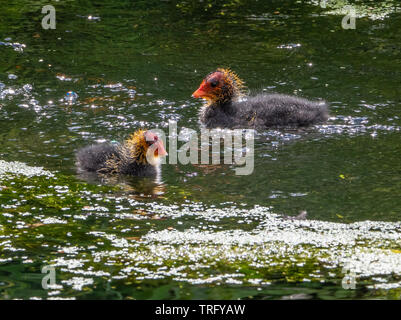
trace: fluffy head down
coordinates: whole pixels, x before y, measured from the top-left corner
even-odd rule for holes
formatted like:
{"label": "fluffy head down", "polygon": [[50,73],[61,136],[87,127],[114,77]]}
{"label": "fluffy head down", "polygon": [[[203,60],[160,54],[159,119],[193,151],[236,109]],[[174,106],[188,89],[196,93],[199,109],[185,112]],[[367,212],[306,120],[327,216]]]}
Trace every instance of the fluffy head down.
{"label": "fluffy head down", "polygon": [[104,143],[91,145],[78,150],[76,158],[79,172],[95,172],[102,175],[124,174],[136,176],[154,176],[157,172],[157,168],[160,162],[158,158],[167,155],[163,142],[157,135],[150,131],[138,130],[125,141],[121,144],[114,144]]}
{"label": "fluffy head down", "polygon": [[163,141],[158,138],[158,136],[150,131],[142,130],[138,130],[130,136],[123,144],[117,147],[117,153],[110,156],[105,162],[104,166],[97,170],[98,173],[115,174],[123,174],[135,172],[138,172],[140,167],[157,166],[159,163],[159,156],[165,156],[167,153],[164,147]]}
{"label": "fluffy head down", "polygon": [[199,87],[192,95],[195,98],[201,98],[207,100],[209,105],[214,104],[220,105],[226,103],[243,95],[243,91],[245,87],[243,82],[234,72],[229,69],[218,68],[216,71],[212,72],[206,76]]}
{"label": "fluffy head down", "polygon": [[160,156],[168,155],[164,147],[163,141],[158,138],[158,136],[150,131],[144,130],[138,130],[133,134],[125,141],[124,145],[130,154],[130,158],[134,159],[137,163],[144,164],[150,163]]}

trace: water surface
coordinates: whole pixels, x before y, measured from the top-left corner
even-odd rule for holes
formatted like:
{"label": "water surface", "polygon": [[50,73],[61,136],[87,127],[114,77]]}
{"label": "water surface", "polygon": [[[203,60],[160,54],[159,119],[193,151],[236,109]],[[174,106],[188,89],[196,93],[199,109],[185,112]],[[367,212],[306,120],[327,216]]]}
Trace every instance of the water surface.
{"label": "water surface", "polygon": [[[57,30],[42,30],[40,10],[46,1],[19,1],[5,5],[0,14],[0,160],[11,175],[0,177],[0,298],[131,298],[140,299],[209,298],[283,298],[302,293],[304,298],[338,298],[399,297],[399,268],[401,187],[400,138],[400,8],[394,0],[372,6],[370,1],[357,1],[358,16],[356,30],[343,30],[340,23],[344,15],[334,1],[324,10],[314,1],[268,1],[203,2],[167,1],[114,1],[106,4],[100,1],[65,1],[56,4]],[[162,165],[161,182],[133,179],[103,184],[77,176],[74,160],[76,149],[96,141],[121,141],[139,127],[167,129],[169,121],[177,121],[179,129],[201,130],[197,115],[202,102],[190,97],[205,75],[220,66],[231,67],[246,83],[250,92],[264,91],[291,94],[330,102],[330,118],[328,123],[304,130],[268,130],[255,134],[255,171],[249,176],[235,176],[235,165]],[[342,290],[342,266],[350,261],[359,276],[357,290]],[[41,289],[41,266],[54,265],[57,271],[57,285],[50,291]],[[308,212],[308,222],[288,222],[282,215],[296,216],[302,209]],[[32,167],[42,167],[53,176],[28,175]],[[18,171],[11,165],[14,160],[31,166]],[[312,240],[323,233],[323,247]],[[78,95],[73,99],[66,94],[71,91]],[[378,256],[381,264],[373,266]]]}

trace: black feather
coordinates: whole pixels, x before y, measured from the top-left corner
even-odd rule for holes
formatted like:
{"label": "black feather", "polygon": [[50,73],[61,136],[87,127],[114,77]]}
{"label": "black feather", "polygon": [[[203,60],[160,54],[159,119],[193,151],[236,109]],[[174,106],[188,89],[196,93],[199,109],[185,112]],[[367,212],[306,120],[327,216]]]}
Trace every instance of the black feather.
{"label": "black feather", "polygon": [[253,128],[258,129],[272,127],[280,127],[285,126],[294,127],[307,126],[323,122],[328,119],[328,107],[326,102],[311,101],[303,98],[279,94],[260,94],[252,97],[248,97],[241,101],[232,101],[222,104],[213,104],[203,107],[200,114],[200,121],[209,128],[223,127],[232,129],[237,128]]}
{"label": "black feather", "polygon": [[87,146],[81,149],[77,152],[76,159],[76,163],[79,171],[84,172],[95,172],[101,174],[120,174],[138,176],[156,176],[158,168],[148,163],[142,163],[131,156],[131,152],[123,145],[114,145],[105,143]]}

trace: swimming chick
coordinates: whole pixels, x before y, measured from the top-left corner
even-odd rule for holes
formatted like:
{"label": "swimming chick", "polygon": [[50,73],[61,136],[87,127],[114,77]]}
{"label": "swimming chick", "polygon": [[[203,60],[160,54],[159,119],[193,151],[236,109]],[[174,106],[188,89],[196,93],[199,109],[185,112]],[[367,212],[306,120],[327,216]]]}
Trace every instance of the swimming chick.
{"label": "swimming chick", "polygon": [[249,128],[260,129],[272,127],[298,127],[307,126],[323,122],[328,119],[328,107],[326,102],[322,101],[311,101],[303,98],[281,94],[269,94],[263,93],[253,96],[246,96],[244,93],[244,83],[232,70],[220,68],[205,77],[200,86],[192,95],[195,98],[201,98],[207,101],[200,112],[200,121],[208,128]]}
{"label": "swimming chick", "polygon": [[159,158],[167,155],[163,142],[158,136],[150,131],[138,130],[121,144],[116,144],[104,143],[91,145],[83,148],[78,151],[76,157],[76,164],[80,172],[94,172],[105,175],[114,175],[118,174],[136,176],[156,176],[160,165]]}

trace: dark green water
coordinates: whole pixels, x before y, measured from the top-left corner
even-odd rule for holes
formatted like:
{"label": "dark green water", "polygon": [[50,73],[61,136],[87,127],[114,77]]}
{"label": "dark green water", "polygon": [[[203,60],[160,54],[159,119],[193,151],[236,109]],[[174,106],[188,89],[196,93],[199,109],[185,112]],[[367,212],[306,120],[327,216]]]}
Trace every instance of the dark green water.
{"label": "dark green water", "polygon": [[[199,260],[159,251],[171,241],[163,238],[149,259],[161,268],[168,267],[170,274],[121,269],[141,265],[138,253],[149,249],[154,243],[136,244],[138,238],[173,227],[183,233],[204,223],[206,231],[257,231],[268,207],[275,214],[295,215],[302,210],[308,210],[308,219],[345,224],[368,220],[382,222],[400,222],[401,194],[400,129],[401,27],[401,9],[397,1],[382,1],[374,5],[368,1],[356,1],[363,16],[357,18],[356,30],[345,30],[340,26],[343,15],[330,12],[335,6],[323,9],[311,1],[170,1],[63,1],[55,4],[57,15],[57,30],[42,30],[40,10],[48,1],[18,1],[1,6],[0,15],[0,160],[22,162],[30,166],[39,166],[58,175],[57,184],[69,186],[70,192],[65,200],[56,193],[42,201],[35,195],[52,193],[52,183],[40,178],[18,178],[1,181],[0,207],[0,298],[84,298],[189,299],[278,298],[299,293],[305,298],[338,298],[399,297],[400,290],[366,290],[373,281],[366,275],[366,285],[355,291],[342,290],[338,276],[331,280],[303,281],[312,269],[297,267],[288,262],[283,268],[260,270],[247,260],[208,261],[202,256]],[[272,130],[257,133],[255,143],[255,169],[250,176],[236,176],[231,165],[203,166],[164,164],[160,184],[149,181],[128,181],[112,187],[97,186],[98,182],[86,182],[76,175],[74,155],[78,148],[99,140],[122,140],[139,127],[166,128],[170,120],[177,120],[179,129],[190,128],[200,132],[197,113],[202,103],[190,97],[205,75],[220,66],[231,67],[246,83],[251,92],[265,90],[327,100],[331,105],[329,123],[300,131]],[[42,289],[40,267],[45,264],[56,265],[59,288],[50,293]],[[198,218],[183,209],[187,206],[198,206],[200,212],[219,207],[220,221]],[[256,205],[265,208],[241,224],[241,214],[231,208],[251,209]],[[236,272],[247,274],[238,283],[211,278]],[[79,97],[73,104],[63,100],[68,91],[75,91]],[[108,234],[130,241],[119,247]],[[271,283],[265,287],[245,280],[263,279]],[[388,248],[396,252],[401,245],[399,236]],[[185,277],[177,278],[183,265],[189,268]],[[108,208],[107,214],[90,208],[97,205]],[[140,220],[127,215],[138,215],[137,209],[146,209]],[[62,219],[63,223],[44,223],[47,218]],[[323,274],[330,271],[308,259]],[[209,266],[199,270],[190,263],[203,263]],[[255,244],[242,249],[252,256]],[[83,288],[73,286],[71,282],[84,283]],[[375,20],[373,12],[385,15]],[[197,283],[182,278],[203,279]],[[37,191],[28,194],[27,185]],[[114,256],[116,248],[125,248]],[[396,281],[401,276],[393,271]]]}

